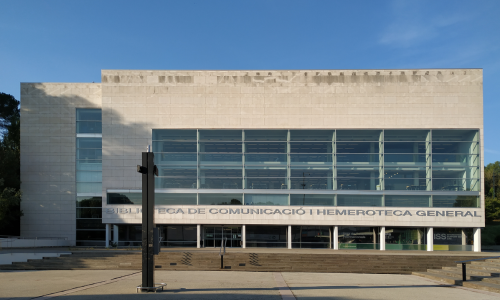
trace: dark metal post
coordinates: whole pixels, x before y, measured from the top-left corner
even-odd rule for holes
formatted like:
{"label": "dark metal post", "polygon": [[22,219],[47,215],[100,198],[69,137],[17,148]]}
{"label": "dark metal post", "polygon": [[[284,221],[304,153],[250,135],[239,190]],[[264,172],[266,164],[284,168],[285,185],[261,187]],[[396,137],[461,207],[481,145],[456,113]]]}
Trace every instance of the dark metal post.
{"label": "dark metal post", "polygon": [[464,283],[466,280],[466,263],[462,263],[462,276]]}
{"label": "dark metal post", "polygon": [[[154,194],[154,175],[155,170],[154,159],[154,153],[150,152],[142,152],[142,166],[146,168],[145,172],[142,173],[142,287],[155,287],[154,274],[154,265],[153,232],[155,227],[154,216],[154,207],[155,203]],[[141,290],[145,292],[149,290]]]}

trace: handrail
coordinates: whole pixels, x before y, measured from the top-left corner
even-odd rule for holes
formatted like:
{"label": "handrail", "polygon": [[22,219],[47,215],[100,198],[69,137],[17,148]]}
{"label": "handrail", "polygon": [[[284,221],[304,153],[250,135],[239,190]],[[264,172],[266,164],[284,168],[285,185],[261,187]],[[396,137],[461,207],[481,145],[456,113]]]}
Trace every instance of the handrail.
{"label": "handrail", "polygon": [[466,281],[466,263],[468,262],[475,261],[479,261],[489,259],[495,259],[500,258],[500,256],[493,256],[495,257],[490,257],[475,259],[468,260],[462,261],[454,261],[457,263],[461,263],[462,265],[462,281]]}

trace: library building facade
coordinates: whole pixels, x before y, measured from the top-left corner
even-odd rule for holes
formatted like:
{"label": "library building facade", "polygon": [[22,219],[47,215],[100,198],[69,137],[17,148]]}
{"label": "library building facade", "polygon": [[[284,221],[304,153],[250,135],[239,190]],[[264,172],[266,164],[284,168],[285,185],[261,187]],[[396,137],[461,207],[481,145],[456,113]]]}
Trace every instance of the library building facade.
{"label": "library building facade", "polygon": [[223,242],[228,247],[307,248],[448,251],[481,251],[481,228],[485,225],[483,181],[483,116],[482,69],[416,69],[412,70],[247,70],[219,71],[101,70],[101,83],[21,83],[21,158],[22,204],[21,234],[25,237],[54,237],[68,240],[71,245],[132,247],[141,245],[142,199],[142,179],[135,167],[141,163],[141,153],[151,149],[159,173],[155,180],[155,222],[160,231],[162,247],[219,248]]}

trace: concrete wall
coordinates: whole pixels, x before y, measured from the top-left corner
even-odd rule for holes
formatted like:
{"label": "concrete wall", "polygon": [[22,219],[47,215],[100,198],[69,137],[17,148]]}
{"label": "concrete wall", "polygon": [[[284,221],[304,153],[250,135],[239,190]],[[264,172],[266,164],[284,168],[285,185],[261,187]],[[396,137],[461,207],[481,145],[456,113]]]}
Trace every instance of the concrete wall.
{"label": "concrete wall", "polygon": [[66,237],[73,245],[75,240],[76,216],[75,206],[76,198],[75,168],[76,152],[76,108],[101,108],[101,85],[85,83],[21,83],[21,180],[22,200],[21,205],[24,215],[21,219],[21,237]]}

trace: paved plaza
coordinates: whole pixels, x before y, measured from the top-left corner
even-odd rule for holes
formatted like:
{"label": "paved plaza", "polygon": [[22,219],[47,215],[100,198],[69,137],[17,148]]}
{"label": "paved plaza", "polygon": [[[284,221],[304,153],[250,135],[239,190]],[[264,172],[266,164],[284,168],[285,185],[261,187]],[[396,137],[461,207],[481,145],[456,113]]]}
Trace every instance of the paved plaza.
{"label": "paved plaza", "polygon": [[136,287],[141,281],[141,272],[120,270],[109,271],[95,270],[55,270],[53,271],[0,271],[0,299],[66,299],[70,300],[103,299],[109,300],[118,299],[257,299],[261,300],[274,299],[423,299],[498,299],[498,294],[459,287],[454,287],[411,275],[339,274],[341,273],[291,273],[216,271],[155,271],[156,281],[168,283],[164,292],[136,294]]}

